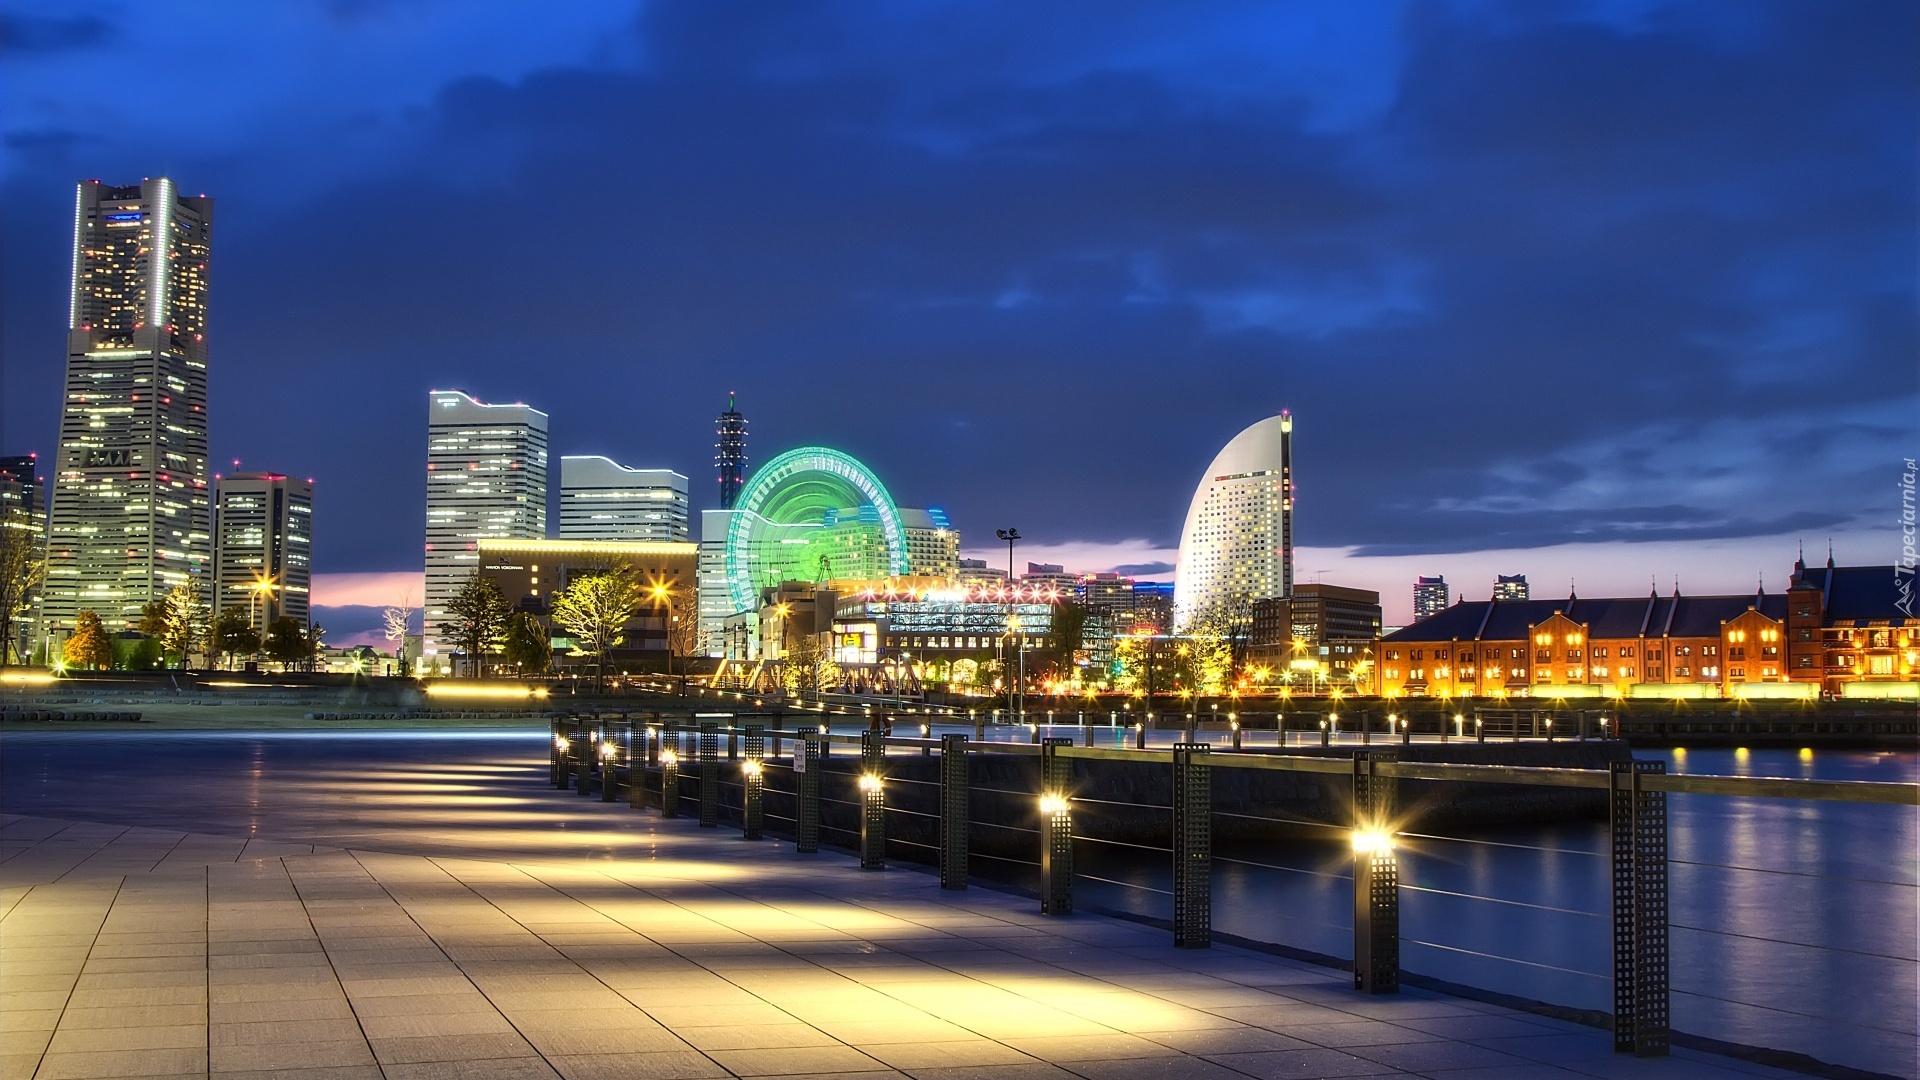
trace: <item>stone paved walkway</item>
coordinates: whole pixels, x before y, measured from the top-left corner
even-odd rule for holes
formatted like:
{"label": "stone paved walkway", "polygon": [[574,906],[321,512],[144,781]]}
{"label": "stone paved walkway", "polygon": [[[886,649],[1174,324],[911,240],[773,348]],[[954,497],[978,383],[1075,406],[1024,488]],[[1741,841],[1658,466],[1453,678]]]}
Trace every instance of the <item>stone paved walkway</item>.
{"label": "stone paved walkway", "polygon": [[7,1080],[150,1076],[356,1078],[680,1078],[734,1076],[1086,1077],[1112,1078],[1420,1076],[1453,1080],[1577,1077],[1735,1078],[1796,1075],[1684,1050],[1655,1062],[1615,1056],[1603,1031],[1408,988],[1395,997],[1358,997],[1340,972],[1234,948],[1173,950],[1164,931],[1101,916],[1043,919],[1033,901],[982,889],[943,893],[929,874],[900,869],[864,874],[844,855],[797,856],[790,846],[554,794],[552,805],[592,830],[619,814],[622,839],[611,856],[585,861],[564,832],[493,855],[467,848],[399,854],[12,815],[0,818],[0,1000]]}

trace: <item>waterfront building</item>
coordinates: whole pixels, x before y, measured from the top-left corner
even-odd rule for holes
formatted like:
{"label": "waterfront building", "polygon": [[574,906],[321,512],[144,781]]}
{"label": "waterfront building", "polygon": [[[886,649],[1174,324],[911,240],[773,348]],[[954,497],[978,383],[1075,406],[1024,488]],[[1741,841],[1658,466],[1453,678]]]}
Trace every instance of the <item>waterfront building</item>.
{"label": "waterfront building", "polygon": [[215,478],[215,554],[211,596],[207,598],[216,613],[235,606],[246,610],[255,629],[263,629],[281,616],[305,622],[309,620],[312,543],[312,482],[266,472],[245,472]]}
{"label": "waterfront building", "polygon": [[523,404],[497,405],[483,403],[460,391],[431,391],[429,405],[425,560],[424,659],[430,666],[443,667],[440,627],[449,620],[447,605],[479,566],[478,543],[483,539],[537,540],[546,537],[548,415]]}
{"label": "waterfront building", "polygon": [[728,586],[725,557],[726,542],[734,511],[726,509],[708,509],[701,512],[701,528],[697,559],[697,581],[700,655],[745,659],[745,651],[735,656],[727,647],[725,630],[728,618],[737,613]]}
{"label": "waterfront building", "polygon": [[669,469],[634,469],[597,455],[567,455],[560,458],[559,535],[562,539],[632,541],[688,542],[689,536],[688,478]]}
{"label": "waterfront building", "polygon": [[1492,594],[1493,599],[1502,601],[1525,600],[1530,599],[1530,588],[1525,575],[1498,575]]}
{"label": "waterfront building", "polygon": [[576,577],[624,566],[642,586],[644,604],[627,623],[624,643],[609,653],[609,664],[662,656],[671,648],[677,656],[692,653],[697,646],[692,628],[676,633],[676,626],[692,626],[697,616],[696,587],[697,545],[685,542],[494,538],[481,538],[475,543],[479,572],[496,582],[512,610],[532,614],[547,626],[558,654],[572,646],[565,630],[552,623],[550,606],[553,595],[567,587]]}
{"label": "waterfront building", "polygon": [[1828,566],[1810,569],[1796,561],[1788,592],[1692,597],[1679,593],[1630,598],[1463,602],[1385,637],[1377,644],[1379,692],[1391,697],[1704,697],[1920,697],[1914,669],[1920,645],[1920,624],[1896,604],[1893,566],[1839,567]]}
{"label": "waterfront building", "polygon": [[717,417],[716,461],[721,510],[730,510],[734,508],[744,484],[746,464],[746,420],[737,410],[734,393],[729,392],[728,409]]}
{"label": "waterfront building", "polygon": [[1087,610],[1082,630],[1083,645],[1087,649],[1089,664],[1097,670],[1108,670],[1114,658],[1114,638],[1117,633],[1130,632],[1133,626],[1134,579],[1117,573],[1102,572],[1082,576],[1077,589],[1077,600]]}
{"label": "waterfront building", "polygon": [[207,322],[212,199],[179,195],[172,180],[157,177],[124,187],[84,180],[76,192],[68,339],[59,449],[55,463],[43,612],[47,637],[59,641],[72,632],[80,611],[93,610],[111,632],[133,626],[145,605],[181,584],[199,584],[212,554],[207,437]]}
{"label": "waterfront building", "polygon": [[1173,583],[1155,582],[1136,582],[1133,588],[1132,627],[1122,627],[1119,632],[1139,633],[1144,630],[1156,635],[1165,635],[1173,632],[1176,609],[1176,587]]}
{"label": "waterfront building", "polygon": [[1297,584],[1292,597],[1255,601],[1248,644],[1247,664],[1265,673],[1267,682],[1314,687],[1364,688],[1368,683],[1374,643],[1380,638],[1382,618],[1378,592],[1319,583]]}
{"label": "waterfront building", "polygon": [[1291,594],[1293,569],[1291,445],[1292,418],[1285,412],[1257,422],[1237,434],[1213,459],[1192,496],[1181,538],[1174,591],[1176,621],[1181,627],[1210,609]]}
{"label": "waterfront building", "polygon": [[1450,589],[1443,576],[1432,577],[1420,576],[1416,578],[1413,594],[1413,618],[1416,623],[1445,611],[1449,607]]}

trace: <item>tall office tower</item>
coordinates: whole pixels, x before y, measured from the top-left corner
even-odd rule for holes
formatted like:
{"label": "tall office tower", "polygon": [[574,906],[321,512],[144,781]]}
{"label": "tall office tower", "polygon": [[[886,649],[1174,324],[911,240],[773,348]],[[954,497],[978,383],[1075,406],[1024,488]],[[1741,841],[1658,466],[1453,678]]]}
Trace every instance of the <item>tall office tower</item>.
{"label": "tall office tower", "polygon": [[[44,551],[46,524],[46,508],[42,482],[37,473],[37,455],[0,456],[0,529],[9,547],[17,543],[25,549],[12,549],[29,558],[38,559]],[[8,624],[8,632],[0,643],[0,660],[8,659],[8,647],[15,650],[11,655],[23,658],[30,654],[40,603],[40,588],[36,586],[21,597],[11,619],[0,619]]]}
{"label": "tall office tower", "polygon": [[233,607],[245,609],[254,628],[264,630],[275,618],[289,617],[306,623],[310,613],[312,518],[312,482],[272,473],[246,472],[215,478],[215,551],[212,604],[215,613]]}
{"label": "tall office tower", "polygon": [[212,199],[180,196],[171,181],[163,177],[120,188],[86,180],[77,187],[65,390],[53,489],[44,611],[48,636],[61,641],[72,631],[81,610],[94,610],[112,631],[136,622],[143,606],[178,585],[198,580],[211,556],[207,447],[207,312]]}
{"label": "tall office tower", "polygon": [[1181,539],[1174,592],[1177,624],[1182,627],[1214,608],[1291,595],[1293,574],[1291,450],[1292,418],[1286,410],[1255,423],[1237,434],[1214,458],[1193,494]]}
{"label": "tall office tower", "polygon": [[1492,599],[1498,601],[1518,600],[1522,601],[1530,599],[1530,588],[1525,575],[1497,575],[1497,580],[1492,595]]}
{"label": "tall office tower", "polygon": [[702,510],[702,529],[697,552],[696,573],[699,609],[698,640],[701,653],[707,656],[725,656],[724,628],[728,617],[736,614],[726,573],[725,558],[726,538],[737,510]]}
{"label": "tall office tower", "polygon": [[1416,580],[1413,598],[1413,615],[1416,622],[1440,613],[1449,606],[1450,589],[1443,576],[1433,577],[1418,576]]}
{"label": "tall office tower", "polygon": [[716,445],[721,510],[730,510],[734,508],[743,487],[746,464],[746,419],[737,411],[734,392],[729,392],[729,408],[717,418],[719,440]]}
{"label": "tall office tower", "polygon": [[668,469],[631,469],[602,456],[563,456],[560,461],[559,538],[583,540],[687,542],[689,535],[688,478]]}
{"label": "tall office tower", "polygon": [[423,657],[429,665],[439,665],[441,626],[449,620],[448,604],[480,566],[477,545],[480,538],[544,539],[546,530],[548,416],[524,404],[489,405],[458,391],[431,391],[429,404]]}

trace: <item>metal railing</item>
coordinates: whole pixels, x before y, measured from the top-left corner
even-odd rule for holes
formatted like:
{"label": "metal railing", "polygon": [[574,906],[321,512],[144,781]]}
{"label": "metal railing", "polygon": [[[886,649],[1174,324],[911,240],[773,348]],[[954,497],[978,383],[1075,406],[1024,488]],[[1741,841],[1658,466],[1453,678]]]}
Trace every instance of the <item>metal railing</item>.
{"label": "metal railing", "polygon": [[[1641,1056],[1664,1056],[1671,1040],[1669,930],[1739,935],[1669,921],[1669,865],[1693,865],[1668,853],[1667,798],[1675,793],[1920,807],[1920,784],[1674,774],[1660,761],[1613,760],[1609,769],[1400,760],[1396,747],[1350,747],[1347,756],[1284,753],[1284,747],[1236,752],[1189,740],[1168,749],[1075,746],[1072,737],[985,743],[961,733],[889,736],[878,730],[836,735],[819,724],[775,728],[790,715],[715,714],[670,718],[562,718],[552,725],[552,783],[611,801],[622,787],[635,808],[652,801],[666,816],[677,816],[687,782],[694,782],[702,826],[717,824],[722,784],[739,789],[739,814],[751,838],[765,819],[785,820],[800,852],[818,848],[822,803],[856,810],[858,831],[843,830],[868,871],[885,866],[889,814],[938,819],[937,844],[894,838],[890,843],[927,851],[945,889],[965,888],[970,859],[1020,864],[1039,870],[1041,912],[1052,916],[1071,913],[1076,879],[1171,898],[1174,944],[1203,949],[1213,938],[1213,863],[1352,881],[1351,966],[1359,992],[1392,993],[1400,983],[1400,902],[1403,891],[1610,921],[1612,970],[1606,975],[1412,938],[1409,944],[1611,981],[1615,1049]],[[1606,801],[1609,842],[1603,853],[1418,833],[1397,802],[1401,781],[1594,791]],[[1396,848],[1401,839],[1490,845],[1608,859],[1610,911],[1603,913],[1458,892],[1404,881]],[[1343,824],[1237,813],[1213,805],[1211,775],[1219,769],[1306,774],[1349,784],[1349,820]],[[1345,837],[1351,850],[1351,871],[1342,875],[1215,853],[1216,819],[1281,823]],[[1162,805],[1076,797],[1070,786],[1073,761],[1161,763],[1170,771],[1171,800]],[[1170,817],[1170,846],[1161,847],[1075,833],[1074,808],[1165,811]],[[1171,859],[1171,889],[1075,871],[1076,844],[1154,853]],[[969,762],[980,754],[1038,758],[1037,781],[1025,791],[974,785]],[[1034,800],[1039,828],[972,818],[973,794]],[[854,800],[823,796],[821,782],[835,744],[859,747]],[[978,827],[1032,836],[1032,860],[969,850],[969,832]],[[766,814],[764,773],[783,764],[792,776],[793,815]],[[936,787],[933,812],[888,805],[887,789],[900,783]],[[889,777],[889,764],[938,755],[937,781]],[[721,736],[732,775],[722,780]],[[790,764],[780,761],[782,744],[792,744]]]}

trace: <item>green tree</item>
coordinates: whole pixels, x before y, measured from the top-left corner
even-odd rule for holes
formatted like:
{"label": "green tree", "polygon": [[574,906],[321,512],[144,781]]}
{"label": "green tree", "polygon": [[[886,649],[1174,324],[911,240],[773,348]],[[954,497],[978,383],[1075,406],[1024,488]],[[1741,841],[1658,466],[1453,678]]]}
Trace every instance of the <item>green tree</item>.
{"label": "green tree", "polygon": [[311,659],[314,654],[314,644],[306,635],[305,628],[300,620],[285,615],[275,619],[269,624],[263,648],[269,658],[282,664],[284,670],[290,670],[294,664],[301,663]]}
{"label": "green tree", "polygon": [[93,610],[84,610],[79,613],[74,631],[64,644],[63,655],[66,665],[84,668],[100,668],[110,666],[115,659],[112,643],[99,616]]}
{"label": "green tree", "polygon": [[213,621],[209,630],[207,651],[211,654],[225,654],[230,669],[235,655],[250,655],[258,651],[261,643],[258,635],[253,629],[247,608],[236,605],[223,610]]}
{"label": "green tree", "polygon": [[531,613],[518,612],[508,619],[502,647],[503,660],[516,667],[521,675],[542,675],[552,666],[552,648],[547,628]]}
{"label": "green tree", "polygon": [[163,597],[148,602],[142,606],[140,617],[134,625],[133,629],[151,638],[158,638],[164,632],[167,614],[167,599]]}
{"label": "green tree", "polygon": [[29,612],[32,598],[45,573],[45,551],[25,522],[12,517],[0,518],[0,668],[6,664],[9,653],[13,648],[14,622]]}
{"label": "green tree", "polygon": [[630,568],[620,565],[612,568],[576,577],[551,600],[551,617],[573,637],[580,653],[595,658],[595,688],[599,688],[608,651],[623,643],[627,626],[642,604],[642,591]]}
{"label": "green tree", "polygon": [[449,620],[441,625],[441,631],[457,643],[470,659],[472,676],[484,676],[486,653],[496,647],[504,631],[510,608],[497,583],[475,570],[448,605]]}

